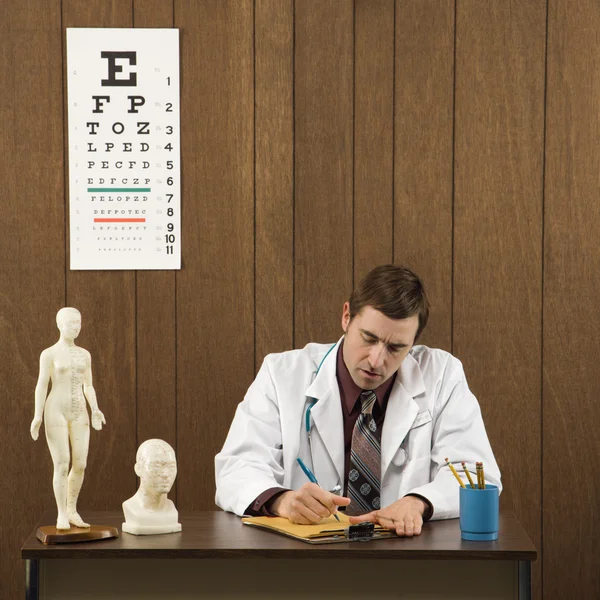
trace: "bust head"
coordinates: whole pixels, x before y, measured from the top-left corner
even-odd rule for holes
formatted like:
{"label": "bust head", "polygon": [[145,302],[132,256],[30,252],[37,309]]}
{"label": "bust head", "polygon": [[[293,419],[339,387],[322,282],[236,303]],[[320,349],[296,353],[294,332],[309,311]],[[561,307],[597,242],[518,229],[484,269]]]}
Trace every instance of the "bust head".
{"label": "bust head", "polygon": [[177,473],[176,458],[173,448],[165,441],[158,439],[151,439],[144,442],[139,446],[136,457],[135,471],[140,479],[140,485],[135,495],[123,503],[123,509],[125,520],[122,528],[124,532],[139,535],[159,534],[177,532],[181,531],[181,525],[178,521],[178,512],[174,504],[167,496],[173,484]]}
{"label": "bust head", "polygon": [[56,318],[57,327],[63,336],[68,339],[74,339],[78,336],[81,329],[81,313],[76,308],[70,307],[61,308],[57,313]]}
{"label": "bust head", "polygon": [[173,448],[165,441],[158,439],[151,439],[142,443],[138,449],[136,457],[135,471],[140,480],[140,488],[147,494],[154,495],[167,494],[170,490],[176,477],[177,471],[176,457]]}

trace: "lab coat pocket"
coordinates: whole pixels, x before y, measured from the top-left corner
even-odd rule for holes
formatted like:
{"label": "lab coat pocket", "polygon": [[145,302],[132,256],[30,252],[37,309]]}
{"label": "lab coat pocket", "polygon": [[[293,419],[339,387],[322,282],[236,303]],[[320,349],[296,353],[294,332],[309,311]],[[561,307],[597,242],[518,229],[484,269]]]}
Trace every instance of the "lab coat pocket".
{"label": "lab coat pocket", "polygon": [[419,413],[418,413],[413,423],[409,432],[423,425],[432,421],[432,417],[429,410],[425,410]]}
{"label": "lab coat pocket", "polygon": [[269,456],[267,461],[265,461],[266,464],[272,472],[278,484],[279,485],[283,485],[284,481],[283,456],[283,447],[281,444],[269,449]]}
{"label": "lab coat pocket", "polygon": [[431,414],[427,409],[417,414],[406,436],[392,459],[392,463],[397,467],[402,467],[409,461],[430,456],[431,440],[430,426],[424,427],[431,422],[432,418]]}

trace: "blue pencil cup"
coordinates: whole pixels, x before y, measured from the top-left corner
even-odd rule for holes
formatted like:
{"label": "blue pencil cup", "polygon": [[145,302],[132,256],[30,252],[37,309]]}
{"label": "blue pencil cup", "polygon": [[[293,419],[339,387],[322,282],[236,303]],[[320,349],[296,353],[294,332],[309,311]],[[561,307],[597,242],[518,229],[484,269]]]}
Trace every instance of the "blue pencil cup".
{"label": "blue pencil cup", "polygon": [[468,486],[464,488],[459,488],[460,519],[461,539],[475,541],[492,541],[498,539],[499,505],[499,495],[497,486],[486,484],[485,489],[472,488]]}

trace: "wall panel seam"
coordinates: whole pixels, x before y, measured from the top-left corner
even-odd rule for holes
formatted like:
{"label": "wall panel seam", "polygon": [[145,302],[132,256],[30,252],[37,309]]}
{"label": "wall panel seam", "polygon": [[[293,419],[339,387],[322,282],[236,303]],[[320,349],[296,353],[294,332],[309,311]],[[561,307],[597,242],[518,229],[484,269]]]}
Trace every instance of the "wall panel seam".
{"label": "wall panel seam", "polygon": [[450,345],[451,353],[454,353],[454,316],[455,288],[455,172],[456,164],[455,160],[456,148],[456,105],[457,51],[457,22],[458,0],[454,1],[454,37],[453,60],[453,84],[452,107],[453,116],[452,121],[452,154],[451,203],[451,234],[452,238],[451,245],[451,271],[450,324]]}
{"label": "wall panel seam", "polygon": [[[172,306],[174,321],[174,357],[175,361],[174,366],[174,377],[175,409],[175,452],[178,453],[178,417],[179,413],[178,404],[178,389],[179,391],[178,382],[178,323],[177,318],[178,314],[177,307],[177,272],[175,272],[173,280],[174,296],[174,301]],[[179,494],[178,481],[176,478],[176,484],[175,491],[178,502],[179,500]]]}
{"label": "wall panel seam", "polygon": [[395,208],[396,204],[395,183],[395,177],[396,159],[395,155],[396,149],[396,64],[396,48],[397,26],[397,0],[394,0],[393,47],[393,58],[392,65],[393,69],[392,80],[392,192],[391,197],[392,201],[391,212],[391,262],[395,265]]}
{"label": "wall panel seam", "polygon": [[139,351],[138,340],[139,336],[138,319],[138,273],[137,269],[134,273],[134,304],[135,308],[134,321],[134,325],[135,339],[134,344],[135,348],[134,352],[135,358],[135,388],[136,410],[135,412],[136,416],[135,432],[136,444],[135,443],[136,453],[139,446],[139,426],[140,422],[139,413],[140,408],[139,397],[140,396],[139,391]]}
{"label": "wall panel seam", "polygon": [[[177,285],[177,273],[176,271],[173,282],[174,290],[174,302],[172,306],[174,313],[174,353],[175,365],[174,382],[175,404],[175,430],[174,437],[176,455],[178,455],[179,449],[178,424],[179,420],[179,406],[178,408],[179,386],[178,367],[179,363],[178,358],[178,322]],[[177,503],[181,503],[181,498],[179,492],[179,478],[176,478],[174,485]],[[182,140],[180,138],[180,158],[182,186],[181,191],[184,189],[183,184],[183,157],[181,153]],[[176,0],[172,0],[173,13],[172,24],[174,29],[176,26]],[[182,85],[180,80],[180,104],[183,100],[181,90]],[[182,54],[181,41],[181,36],[179,40],[180,48],[180,54]],[[183,196],[182,192],[180,200],[183,206]],[[182,250],[182,268],[183,266],[183,248]],[[180,76],[181,74],[181,57],[180,59]],[[181,108],[180,111],[180,121],[182,120],[181,115]]]}
{"label": "wall panel seam", "polygon": [[353,0],[353,21],[352,25],[353,29],[353,47],[352,51],[353,63],[352,102],[352,205],[351,227],[352,229],[352,262],[351,267],[352,289],[354,289],[355,280],[356,246],[355,215],[355,193],[356,171],[355,141],[356,135],[356,0]]}
{"label": "wall panel seam", "polygon": [[292,0],[293,3],[292,8],[292,316],[292,347],[296,349],[296,281],[295,277],[296,267],[296,59],[296,0]]}
{"label": "wall panel seam", "polygon": [[545,300],[544,296],[545,280],[545,231],[546,157],[547,109],[548,67],[549,10],[550,0],[546,0],[545,62],[544,77],[544,103],[543,112],[544,116],[543,135],[542,176],[541,239],[541,295],[540,318],[541,333],[540,340],[540,460],[539,466],[540,470],[540,548],[541,552],[540,571],[540,592],[542,599],[544,596],[544,566],[545,562],[544,543],[544,475],[543,468],[544,446],[544,312]]}
{"label": "wall panel seam", "polygon": [[256,286],[257,272],[256,253],[257,222],[256,213],[257,215],[256,173],[256,98],[256,62],[257,58],[256,53],[256,0],[254,0],[253,5],[253,204],[253,271],[253,292],[254,314],[253,341],[253,369],[255,373],[257,368],[256,357],[257,325],[257,307]]}
{"label": "wall panel seam", "polygon": [[[62,112],[63,118],[62,129],[63,151],[63,194],[64,216],[64,297],[64,306],[68,306],[68,288],[67,284],[68,268],[68,263],[70,256],[68,252],[68,246],[69,236],[67,235],[68,219],[68,211],[69,207],[67,198],[68,194],[67,167],[67,156],[65,138],[65,98],[66,82],[65,78],[66,66],[66,62],[62,62],[61,65],[62,87]],[[66,61],[66,47],[65,43],[66,37],[66,33],[63,34],[63,0],[60,0],[60,25],[61,47],[61,60]]]}
{"label": "wall panel seam", "polygon": [[[176,455],[178,451],[178,384],[178,341],[177,337],[178,331],[177,314],[177,278],[178,272],[174,271],[173,284],[174,300],[172,305],[174,326],[174,383],[175,405],[175,430],[174,437]],[[176,4],[175,0],[172,0],[172,27],[176,28],[176,13],[175,15]],[[175,495],[179,503],[179,494],[178,483],[176,479],[175,486]],[[179,40],[181,54],[181,36]],[[179,92],[181,97],[181,82]],[[181,152],[181,139],[180,141],[180,154]],[[181,68],[181,58],[180,60],[180,70]],[[180,157],[180,165],[182,161]],[[184,200],[180,197],[180,201]]]}

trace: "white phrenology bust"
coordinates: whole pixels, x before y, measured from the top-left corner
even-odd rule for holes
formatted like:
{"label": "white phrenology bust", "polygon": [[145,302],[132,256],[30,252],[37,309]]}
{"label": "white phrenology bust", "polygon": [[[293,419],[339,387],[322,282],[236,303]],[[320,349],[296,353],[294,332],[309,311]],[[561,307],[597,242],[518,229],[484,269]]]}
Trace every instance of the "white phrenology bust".
{"label": "white phrenology bust", "polygon": [[135,495],[122,503],[125,520],[121,528],[125,532],[138,535],[157,534],[179,532],[182,528],[178,520],[178,512],[174,504],[167,496],[175,480],[177,472],[176,456],[173,449],[167,442],[157,439],[151,439],[142,443],[138,449],[136,457],[135,471],[140,480],[140,485]]}
{"label": "white phrenology bust", "polygon": [[[56,528],[60,530],[69,530],[71,525],[84,528],[90,527],[81,518],[77,511],[77,501],[83,481],[89,446],[90,431],[86,399],[92,411],[92,427],[100,431],[106,419],[97,406],[96,393],[92,383],[91,357],[88,351],[75,345],[75,340],[81,331],[81,314],[76,308],[67,307],[59,310],[56,316],[56,321],[60,334],[59,342],[41,352],[39,376],[35,391],[35,413],[30,428],[31,437],[37,441],[42,421],[45,420],[45,432],[54,467],[53,487],[58,513]],[[48,383],[51,382],[51,390],[48,395]]]}

